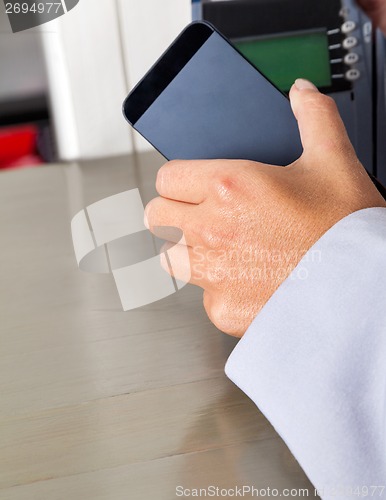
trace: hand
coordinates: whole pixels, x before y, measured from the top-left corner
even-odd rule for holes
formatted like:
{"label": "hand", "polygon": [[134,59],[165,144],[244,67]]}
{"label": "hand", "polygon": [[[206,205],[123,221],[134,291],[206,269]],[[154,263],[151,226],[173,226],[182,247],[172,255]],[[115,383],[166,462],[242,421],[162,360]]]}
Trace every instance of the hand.
{"label": "hand", "polygon": [[386,0],[357,0],[358,5],[360,6],[372,21],[376,27],[379,27],[383,32],[386,36]]}
{"label": "hand", "polygon": [[[204,288],[204,306],[212,322],[222,331],[237,336],[243,335],[253,319],[279,286],[286,279],[313,244],[338,221],[352,212],[365,208],[386,205],[357,158],[333,100],[322,94],[310,83],[304,80],[297,80],[290,93],[291,104],[299,125],[304,152],[300,159],[285,168],[248,161],[220,160],[204,161],[172,161],[163,166],[158,173],[156,186],[160,197],[151,201],[146,208],[145,223],[154,233],[159,226],[175,226],[183,231],[188,248],[191,270],[190,282]],[[174,275],[178,278],[187,275],[186,246],[169,244],[168,254]],[[169,267],[164,258],[162,264],[168,272]]]}

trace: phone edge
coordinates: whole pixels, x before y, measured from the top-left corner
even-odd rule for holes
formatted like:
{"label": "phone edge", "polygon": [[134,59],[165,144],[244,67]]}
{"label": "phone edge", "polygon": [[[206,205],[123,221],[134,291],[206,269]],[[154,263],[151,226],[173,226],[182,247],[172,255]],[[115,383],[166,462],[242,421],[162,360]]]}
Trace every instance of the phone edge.
{"label": "phone edge", "polygon": [[[164,51],[145,74],[129,93],[123,102],[122,109],[123,114],[127,122],[134,128],[136,123],[145,112],[162,93],[173,80],[178,75],[215,31],[216,31],[213,25],[206,21],[197,20],[199,21],[194,21],[188,24]],[[177,45],[190,29],[196,25],[205,26],[210,29],[210,33],[196,49],[179,69],[173,78],[172,78],[152,101],[141,115],[134,121],[130,120],[126,111],[128,100],[136,93],[143,83],[160,65],[171,49]]]}

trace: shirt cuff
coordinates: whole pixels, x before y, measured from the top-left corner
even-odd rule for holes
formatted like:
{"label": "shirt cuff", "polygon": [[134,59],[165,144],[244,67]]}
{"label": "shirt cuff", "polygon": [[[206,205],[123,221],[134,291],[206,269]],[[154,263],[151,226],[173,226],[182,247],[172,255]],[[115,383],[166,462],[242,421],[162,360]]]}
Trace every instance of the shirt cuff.
{"label": "shirt cuff", "polygon": [[[354,488],[385,486],[382,498],[386,496],[386,304],[385,296],[386,276],[386,208],[374,208],[359,211],[341,220],[312,247],[289,277],[267,303],[229,357],[225,369],[227,376],[248,395],[271,422],[295,456],[323,499],[355,497]],[[372,496],[380,498],[380,489]]]}

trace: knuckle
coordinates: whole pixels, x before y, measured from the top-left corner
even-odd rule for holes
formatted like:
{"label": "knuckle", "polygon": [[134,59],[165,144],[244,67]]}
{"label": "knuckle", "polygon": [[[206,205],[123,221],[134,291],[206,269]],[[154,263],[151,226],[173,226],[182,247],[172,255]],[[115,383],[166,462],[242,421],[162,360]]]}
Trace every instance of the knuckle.
{"label": "knuckle", "polygon": [[206,311],[211,322],[221,331],[226,332],[229,330],[229,312],[225,303],[217,298],[210,301],[210,304]]}
{"label": "knuckle", "polygon": [[232,199],[241,190],[240,180],[245,167],[245,161],[237,161],[237,163],[228,161],[223,163],[217,162],[213,173],[212,182],[212,193],[219,199],[225,201]]}
{"label": "knuckle", "polygon": [[234,198],[235,194],[239,191],[239,188],[237,178],[234,174],[230,173],[222,173],[214,177],[212,187],[212,192],[216,198],[224,202],[228,201]]}
{"label": "knuckle", "polygon": [[160,167],[157,173],[156,180],[156,187],[157,191],[162,190],[162,188],[166,186],[170,179],[170,177],[171,173],[176,171],[177,167],[181,165],[181,161],[179,160],[170,160],[164,164]]}
{"label": "knuckle", "polygon": [[226,237],[223,231],[218,228],[214,226],[206,226],[200,229],[200,234],[201,240],[205,247],[210,249],[217,250],[223,247]]}
{"label": "knuckle", "polygon": [[321,98],[320,99],[320,105],[323,106],[326,111],[330,113],[336,113],[337,111],[337,106],[333,98],[329,96],[322,94],[320,94]]}
{"label": "knuckle", "polygon": [[211,193],[218,201],[226,203],[234,200],[241,196],[247,191],[251,181],[251,173],[255,172],[257,164],[258,163],[246,160],[231,160],[223,161],[219,160],[215,164],[211,180]]}

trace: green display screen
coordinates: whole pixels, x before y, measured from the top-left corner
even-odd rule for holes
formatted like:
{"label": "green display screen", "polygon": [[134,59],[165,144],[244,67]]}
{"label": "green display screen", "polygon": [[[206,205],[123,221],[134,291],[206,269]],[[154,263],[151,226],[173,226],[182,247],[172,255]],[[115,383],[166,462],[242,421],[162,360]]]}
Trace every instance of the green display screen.
{"label": "green display screen", "polygon": [[331,74],[329,58],[328,40],[325,32],[316,32],[297,35],[274,37],[234,41],[235,45],[243,54],[249,60],[279,88],[286,93],[297,78],[305,78],[311,81],[318,87],[329,87],[331,83]]}

